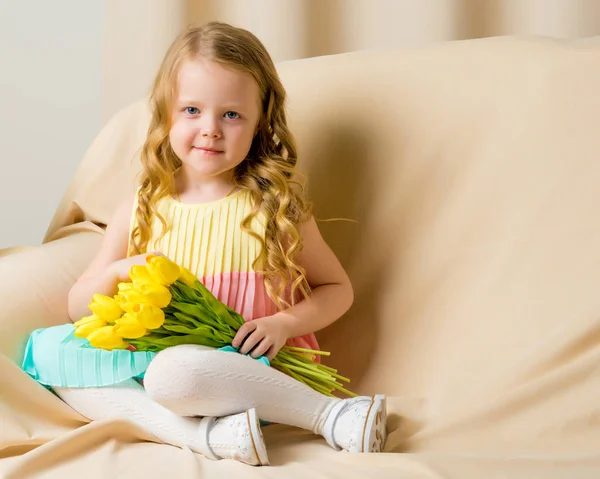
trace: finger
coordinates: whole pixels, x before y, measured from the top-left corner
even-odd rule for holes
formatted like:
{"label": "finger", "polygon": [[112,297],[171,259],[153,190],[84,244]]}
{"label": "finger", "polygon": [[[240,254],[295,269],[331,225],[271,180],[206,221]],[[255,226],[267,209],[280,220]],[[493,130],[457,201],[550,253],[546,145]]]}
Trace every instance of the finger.
{"label": "finger", "polygon": [[284,342],[283,344],[282,344],[278,346],[274,343],[269,350],[268,350],[266,355],[270,362],[271,361],[277,356],[277,355],[281,349],[285,344]]}
{"label": "finger", "polygon": [[256,325],[252,322],[247,322],[240,327],[234,338],[232,342],[232,347],[237,348],[244,342],[246,336],[256,329]]}
{"label": "finger", "polygon": [[265,355],[269,361],[272,361],[275,357],[279,351],[279,349],[275,348],[274,344],[273,346],[270,347],[268,351],[267,350]]}
{"label": "finger", "polygon": [[241,348],[238,351],[243,354],[247,354],[265,337],[257,331],[255,331],[247,337],[242,344]]}
{"label": "finger", "polygon": [[263,355],[271,348],[272,344],[267,338],[264,338],[251,352],[251,357],[256,359],[257,358]]}

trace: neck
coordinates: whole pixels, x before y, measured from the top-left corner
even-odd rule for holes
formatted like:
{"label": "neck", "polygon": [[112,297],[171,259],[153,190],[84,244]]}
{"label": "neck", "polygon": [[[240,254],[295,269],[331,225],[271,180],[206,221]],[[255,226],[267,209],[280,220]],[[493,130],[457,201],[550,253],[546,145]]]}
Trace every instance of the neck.
{"label": "neck", "polygon": [[205,178],[190,174],[182,168],[175,175],[175,185],[177,194],[181,197],[186,197],[190,200],[200,202],[217,200],[224,197],[230,193],[235,185],[233,181],[233,174],[228,171],[228,174],[215,177]]}

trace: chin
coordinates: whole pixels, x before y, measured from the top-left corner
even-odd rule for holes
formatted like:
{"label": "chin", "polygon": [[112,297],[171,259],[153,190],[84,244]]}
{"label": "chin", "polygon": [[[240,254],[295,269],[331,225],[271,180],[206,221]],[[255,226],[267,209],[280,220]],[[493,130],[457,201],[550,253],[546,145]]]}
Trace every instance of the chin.
{"label": "chin", "polygon": [[209,178],[210,177],[218,176],[224,172],[221,168],[215,168],[215,165],[203,164],[203,162],[190,161],[192,162],[183,162],[182,166],[190,174]]}

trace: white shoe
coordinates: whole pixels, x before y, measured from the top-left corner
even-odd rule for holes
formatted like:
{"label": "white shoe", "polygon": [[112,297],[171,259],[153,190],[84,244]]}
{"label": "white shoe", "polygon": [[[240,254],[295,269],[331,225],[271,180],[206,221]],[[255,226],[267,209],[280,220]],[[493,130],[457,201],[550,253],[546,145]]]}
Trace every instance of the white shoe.
{"label": "white shoe", "polygon": [[373,397],[364,396],[342,400],[335,404],[329,413],[323,429],[323,435],[328,443],[336,450],[344,450],[355,453],[370,453],[381,452],[384,447],[387,436],[386,425],[387,415],[385,395],[377,395]]}
{"label": "white shoe", "polygon": [[232,459],[251,465],[269,465],[269,462],[264,441],[256,411],[252,408],[243,413],[219,418],[211,417],[206,417],[201,420],[199,432],[202,438],[201,442],[203,446],[200,452],[206,457],[213,460]]}

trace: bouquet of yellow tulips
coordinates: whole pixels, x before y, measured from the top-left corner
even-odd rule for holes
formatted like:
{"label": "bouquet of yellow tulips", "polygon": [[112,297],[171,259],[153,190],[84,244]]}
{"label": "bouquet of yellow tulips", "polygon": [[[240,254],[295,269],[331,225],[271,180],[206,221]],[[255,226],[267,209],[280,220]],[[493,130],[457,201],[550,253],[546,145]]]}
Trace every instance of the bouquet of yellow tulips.
{"label": "bouquet of yellow tulips", "polygon": [[[183,344],[195,344],[218,348],[230,346],[237,331],[245,321],[240,315],[215,298],[207,288],[189,271],[165,257],[149,255],[146,264],[131,266],[129,274],[131,281],[118,283],[118,293],[113,297],[95,294],[89,307],[93,313],[75,322],[75,336],[87,339],[92,347],[108,350],[123,349],[158,352],[168,347]],[[300,381],[319,392],[331,396],[337,390],[349,396],[356,396],[342,386],[350,380],[338,374],[336,370],[314,361],[316,355],[329,356],[327,352],[299,348],[285,345],[270,363],[271,366]]]}

